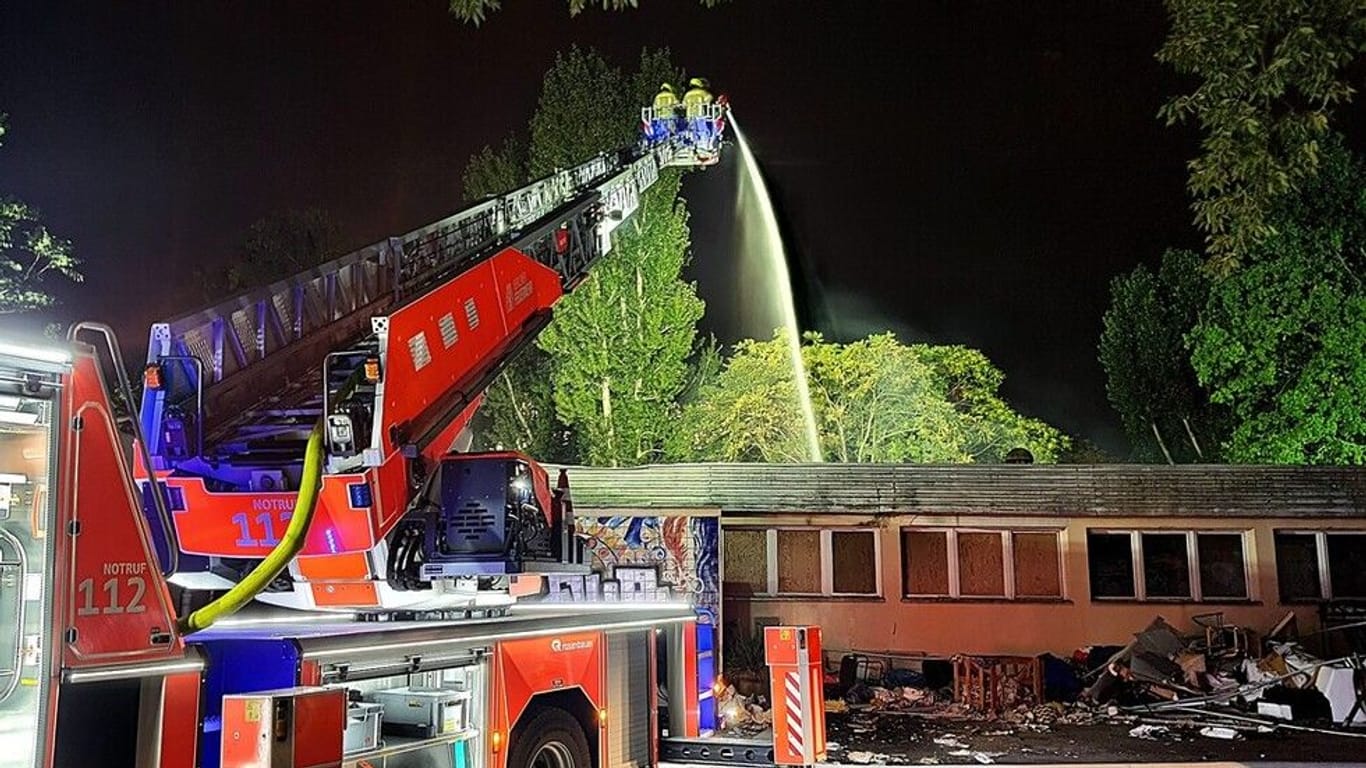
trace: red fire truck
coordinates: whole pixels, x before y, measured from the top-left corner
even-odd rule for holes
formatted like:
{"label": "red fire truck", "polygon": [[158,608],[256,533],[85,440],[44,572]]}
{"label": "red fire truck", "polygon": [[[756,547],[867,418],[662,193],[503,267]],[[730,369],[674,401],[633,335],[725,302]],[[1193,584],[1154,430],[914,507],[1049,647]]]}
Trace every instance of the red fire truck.
{"label": "red fire truck", "polygon": [[430,225],[152,328],[140,409],[120,418],[119,403],[134,404],[122,353],[107,326],[79,324],[66,345],[0,344],[0,766],[295,767],[612,768],[684,759],[769,764],[771,745],[698,739],[707,729],[703,692],[715,681],[709,642],[685,603],[529,603],[546,575],[586,571],[563,476],[554,486],[533,460],[511,453],[463,454],[463,434],[487,381],[548,322],[550,310],[612,246],[611,232],[631,215],[663,166],[679,164],[675,139],[598,157]]}

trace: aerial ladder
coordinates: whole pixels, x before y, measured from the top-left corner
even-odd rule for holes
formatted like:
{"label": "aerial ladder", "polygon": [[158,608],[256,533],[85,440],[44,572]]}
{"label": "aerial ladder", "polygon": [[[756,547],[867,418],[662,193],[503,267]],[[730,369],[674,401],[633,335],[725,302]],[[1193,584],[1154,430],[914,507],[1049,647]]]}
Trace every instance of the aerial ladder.
{"label": "aerial ladder", "polygon": [[[771,766],[780,744],[710,737],[706,705],[717,682],[709,638],[691,605],[675,603],[509,603],[540,572],[582,568],[564,476],[554,484],[533,460],[514,453],[466,453],[463,434],[485,384],[548,323],[551,309],[612,246],[611,233],[632,215],[662,167],[713,164],[720,121],[700,141],[680,130],[583,163],[414,231],[152,328],[141,407],[122,424],[111,391],[133,400],[118,343],[109,327],[81,322],[66,345],[25,345],[0,337],[0,649],[0,768],[87,766],[170,768],[401,768],[630,768],[672,761]],[[819,638],[796,630],[794,649],[814,655],[801,710],[819,706]],[[227,593],[189,613],[170,586]],[[262,609],[214,622],[261,592],[267,603],[330,612]],[[796,763],[812,764],[824,756],[816,729]]]}
{"label": "aerial ladder", "polygon": [[[511,452],[467,453],[469,424],[487,385],[549,322],[554,305],[583,281],[592,265],[612,249],[614,231],[632,215],[665,166],[709,166],[718,156],[725,112],[716,107],[708,113],[706,152],[699,153],[692,124],[621,150],[605,153],[425,226],[356,250],[312,269],[151,327],[139,414],[143,445],[135,452],[136,474],[161,569],[172,584],[194,591],[231,591],[273,554],[292,544],[295,556],[254,595],[262,602],[297,609],[361,612],[494,610],[541,586],[538,574],[583,568],[563,475],[554,483],[532,459]],[[308,513],[306,531],[293,518]]]}

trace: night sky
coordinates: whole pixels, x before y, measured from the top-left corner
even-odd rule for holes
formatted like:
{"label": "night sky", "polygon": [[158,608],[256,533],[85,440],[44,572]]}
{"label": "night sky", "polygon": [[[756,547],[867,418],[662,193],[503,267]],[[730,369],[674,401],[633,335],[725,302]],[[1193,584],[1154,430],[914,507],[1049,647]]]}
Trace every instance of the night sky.
{"label": "night sky", "polygon": [[[1193,130],[1164,128],[1155,115],[1181,82],[1152,58],[1167,29],[1160,3],[1112,0],[971,2],[741,0],[707,11],[691,0],[646,0],[639,11],[568,18],[562,0],[511,0],[479,30],[447,17],[443,0],[372,0],[368,2],[155,2],[142,5],[13,0],[0,6],[0,111],[9,113],[10,132],[0,153],[0,189],[41,207],[49,227],[75,242],[89,281],[62,293],[65,314],[111,320],[131,348],[142,347],[148,321],[182,313],[196,303],[193,269],[224,261],[251,222],[273,211],[315,205],[328,209],[356,247],[415,228],[459,207],[461,170],[470,154],[525,124],[554,53],[575,43],[597,47],[620,64],[633,65],[642,46],[670,46],[678,62],[730,95],[782,212],[813,325],[841,340],[891,328],[905,340],[968,344],[980,348],[1007,373],[1006,394],[1018,408],[1124,454],[1123,439],[1107,402],[1095,351],[1110,278],[1172,245],[1198,246],[1184,194],[1184,162],[1197,151]],[[708,306],[708,328],[727,341],[735,336],[723,304],[732,167],[691,176],[684,190],[694,206],[695,275]]]}

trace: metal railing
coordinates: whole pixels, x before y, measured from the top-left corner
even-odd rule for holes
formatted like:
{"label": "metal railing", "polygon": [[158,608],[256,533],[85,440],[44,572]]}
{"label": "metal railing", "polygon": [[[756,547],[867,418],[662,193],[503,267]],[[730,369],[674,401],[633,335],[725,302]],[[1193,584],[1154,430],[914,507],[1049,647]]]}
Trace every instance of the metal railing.
{"label": "metal railing", "polygon": [[[605,153],[510,192],[479,203],[399,237],[391,237],[266,286],[249,290],[150,328],[147,362],[179,366],[177,380],[184,381],[195,395],[199,420],[231,419],[280,388],[280,384],[316,368],[326,353],[369,332],[369,317],[384,314],[521,233],[587,191],[596,189],[606,201],[615,223],[630,215],[639,204],[639,192],[654,182],[666,148],[659,148],[637,155],[627,152]],[[141,416],[153,454],[161,455],[160,423],[168,403],[166,391],[144,391]]]}

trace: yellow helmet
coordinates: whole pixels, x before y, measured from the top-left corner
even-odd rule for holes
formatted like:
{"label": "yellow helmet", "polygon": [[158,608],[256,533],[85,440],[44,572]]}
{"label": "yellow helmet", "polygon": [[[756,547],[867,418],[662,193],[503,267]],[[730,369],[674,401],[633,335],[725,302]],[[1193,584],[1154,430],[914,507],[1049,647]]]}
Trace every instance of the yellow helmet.
{"label": "yellow helmet", "polygon": [[674,89],[672,85],[668,83],[661,84],[660,91],[663,92],[674,93]]}
{"label": "yellow helmet", "polygon": [[694,77],[689,81],[689,85],[694,88],[702,89],[706,87],[705,81],[701,78]]}

